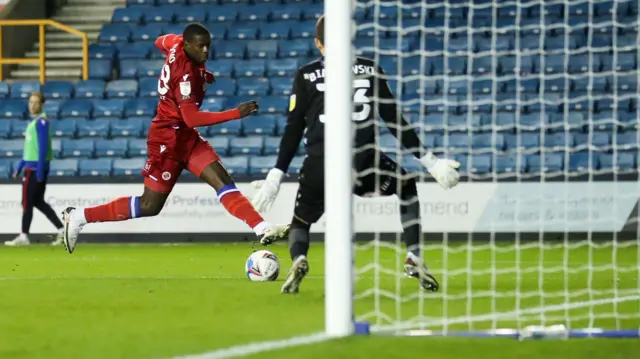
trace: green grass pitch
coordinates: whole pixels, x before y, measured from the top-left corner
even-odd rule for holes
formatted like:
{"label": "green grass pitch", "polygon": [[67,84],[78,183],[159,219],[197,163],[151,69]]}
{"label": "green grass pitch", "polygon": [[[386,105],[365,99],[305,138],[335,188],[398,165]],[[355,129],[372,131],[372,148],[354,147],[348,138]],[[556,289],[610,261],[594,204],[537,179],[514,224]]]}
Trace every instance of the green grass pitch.
{"label": "green grass pitch", "polygon": [[[90,358],[157,359],[208,351],[251,342],[286,338],[321,331],[324,324],[323,246],[313,243],[310,255],[311,276],[303,282],[300,295],[283,296],[278,291],[290,263],[286,246],[280,244],[268,247],[280,257],[283,269],[276,283],[251,283],[244,275],[244,261],[251,252],[251,244],[240,244],[176,245],[79,245],[74,254],[68,255],[63,249],[40,245],[22,248],[0,248],[0,358]],[[471,246],[464,243],[429,248],[425,254],[442,282],[442,292],[420,294],[416,281],[398,276],[393,269],[401,264],[403,253],[384,247],[364,247],[358,251],[355,311],[359,315],[367,315],[373,323],[415,318],[420,314],[438,330],[442,316],[454,320],[449,329],[478,329],[539,323],[543,316],[550,325],[568,320],[571,327],[640,328],[640,300],[540,313],[534,311],[519,318],[507,316],[494,320],[468,322],[468,318],[527,309],[610,298],[614,289],[622,296],[639,292],[639,249],[636,243],[631,245],[563,248],[562,243],[541,250],[536,244],[523,244],[517,253],[512,246],[491,247],[486,242]],[[555,358],[633,358],[640,352],[640,340],[603,339],[521,342],[510,339],[408,338],[371,336],[348,338],[254,355],[249,358],[347,358],[352,359],[403,358]]]}

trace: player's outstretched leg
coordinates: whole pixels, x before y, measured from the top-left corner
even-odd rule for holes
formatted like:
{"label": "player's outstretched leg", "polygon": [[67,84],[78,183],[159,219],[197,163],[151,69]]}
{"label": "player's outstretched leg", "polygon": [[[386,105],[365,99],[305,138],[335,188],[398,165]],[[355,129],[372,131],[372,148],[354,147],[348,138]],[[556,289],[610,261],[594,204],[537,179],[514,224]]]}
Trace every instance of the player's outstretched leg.
{"label": "player's outstretched leg", "polygon": [[103,205],[87,208],[80,208],[68,207],[62,212],[64,225],[63,232],[63,242],[66,249],[69,253],[73,253],[80,233],[83,227],[88,223],[123,221],[135,218],[154,216],[160,213],[169,194],[165,193],[156,192],[145,186],[145,188],[142,196],[128,197],[122,197]]}
{"label": "player's outstretched leg", "polygon": [[290,225],[275,226],[265,221],[259,213],[254,208],[248,199],[237,188],[229,174],[219,161],[211,162],[198,173],[198,169],[193,169],[190,163],[189,170],[200,177],[204,181],[210,185],[216,190],[219,201],[231,215],[245,222],[255,233],[259,242],[265,245],[288,238]]}
{"label": "player's outstretched leg", "polygon": [[289,271],[284,283],[281,288],[281,293],[298,293],[300,284],[309,271],[309,264],[307,259],[307,255],[310,241],[309,237],[310,225],[301,222],[298,218],[294,217],[292,222],[291,229],[289,236],[289,244],[290,254],[293,261],[292,267]]}
{"label": "player's outstretched leg", "polygon": [[439,288],[439,284],[435,278],[429,271],[421,256],[420,243],[420,239],[422,235],[420,208],[417,191],[417,187],[414,179],[409,179],[403,186],[399,195],[400,203],[401,222],[403,225],[403,236],[407,249],[407,254],[404,267],[406,276],[417,278],[424,289],[436,292]]}

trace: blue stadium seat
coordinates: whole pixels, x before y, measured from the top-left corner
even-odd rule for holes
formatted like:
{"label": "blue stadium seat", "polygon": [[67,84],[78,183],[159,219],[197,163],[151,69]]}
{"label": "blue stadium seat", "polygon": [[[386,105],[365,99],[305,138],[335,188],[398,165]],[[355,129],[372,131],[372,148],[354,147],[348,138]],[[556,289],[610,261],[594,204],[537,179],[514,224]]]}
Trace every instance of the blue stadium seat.
{"label": "blue stadium seat", "polygon": [[471,143],[471,135],[464,133],[453,133],[445,138],[443,145],[452,150],[462,150],[466,151],[470,147]]}
{"label": "blue stadium seat", "polygon": [[266,64],[265,60],[250,60],[246,61],[240,61],[236,63],[235,68],[235,72],[237,77],[263,77],[266,71]]}
{"label": "blue stadium seat", "polygon": [[125,107],[125,117],[146,116],[150,118],[154,117],[156,113],[156,109],[158,100],[154,98],[155,99],[140,99],[130,100],[126,102]]}
{"label": "blue stadium seat", "polygon": [[242,96],[263,96],[267,95],[270,91],[270,86],[268,78],[253,78],[245,77],[237,79],[237,95]]}
{"label": "blue stadium seat", "polygon": [[303,39],[295,39],[287,41],[279,41],[279,53],[280,57],[305,57],[309,55],[311,51],[311,44],[309,40]]}
{"label": "blue stadium seat", "polygon": [[151,77],[146,77],[138,80],[139,88],[139,97],[154,97],[158,96],[157,90],[158,86],[158,79]]}
{"label": "blue stadium seat", "polygon": [[154,47],[153,44],[139,41],[133,43],[125,43],[119,44],[118,49],[118,60],[135,59],[144,59],[149,57],[149,55]]}
{"label": "blue stadium seat", "polygon": [[310,4],[302,9],[303,14],[303,18],[307,20],[317,20],[324,12],[324,8],[322,3],[313,3],[315,4]]}
{"label": "blue stadium seat", "polygon": [[247,137],[239,137],[231,138],[230,145],[230,153],[233,155],[261,155],[264,145],[264,138],[261,136],[251,136]]}
{"label": "blue stadium seat", "polygon": [[73,83],[66,81],[47,81],[42,87],[42,92],[46,99],[67,99],[72,97],[73,93]]}
{"label": "blue stadium seat", "polygon": [[146,139],[130,139],[128,142],[128,157],[146,156],[147,154],[147,143]]}
{"label": "blue stadium seat", "polygon": [[11,126],[12,122],[11,119],[6,119],[0,118],[0,138],[5,139],[9,138],[11,133]]}
{"label": "blue stadium seat", "polygon": [[112,169],[112,164],[113,160],[108,158],[101,158],[97,159],[81,159],[79,162],[79,176],[110,176]]}
{"label": "blue stadium seat", "polygon": [[288,21],[279,21],[277,22],[265,23],[261,26],[260,30],[262,39],[288,39],[291,33],[292,23]]}
{"label": "blue stadium seat", "polygon": [[263,150],[264,155],[274,155],[278,153],[281,139],[280,137],[273,137],[269,136],[265,138],[264,148],[264,152]]}
{"label": "blue stadium seat", "polygon": [[108,82],[106,86],[106,94],[107,98],[126,98],[135,97],[138,92],[138,82],[134,80],[128,80],[125,79],[121,80],[116,80]]}
{"label": "blue stadium seat", "polygon": [[226,98],[224,97],[209,97],[204,100],[202,105],[201,108],[202,111],[219,112],[226,110],[228,108],[225,108]]}
{"label": "blue stadium seat", "polygon": [[117,52],[116,48],[113,44],[105,43],[94,43],[89,45],[88,52],[89,59],[100,59],[113,60]]}
{"label": "blue stadium seat", "polygon": [[13,138],[23,138],[25,135],[25,131],[30,121],[26,120],[16,119],[12,119],[11,122],[11,130],[10,137]]}
{"label": "blue stadium seat", "polygon": [[300,22],[295,25],[297,26],[292,26],[291,31],[291,37],[295,39],[296,38],[304,38],[307,43],[311,46],[309,42],[309,38],[315,36],[315,21],[303,21],[305,22]]}
{"label": "blue stadium seat", "polygon": [[112,59],[89,59],[88,69],[89,73],[88,75],[89,79],[104,80],[109,80],[112,76]]}
{"label": "blue stadium seat", "polygon": [[231,157],[225,157],[221,158],[221,162],[227,170],[231,175],[247,175],[249,168],[249,160],[247,156],[235,156]]}
{"label": "blue stadium seat", "polygon": [[151,23],[144,25],[135,27],[131,29],[131,40],[135,42],[140,41],[154,41],[160,36],[164,34],[164,25],[159,23]]}
{"label": "blue stadium seat", "polygon": [[612,140],[615,147],[617,151],[637,149],[639,147],[638,138],[638,133],[635,131],[627,131],[623,133],[619,132],[614,136]]}
{"label": "blue stadium seat", "polygon": [[269,113],[285,113],[288,108],[288,97],[272,96],[267,96],[260,99],[260,108],[265,110]]}
{"label": "blue stadium seat", "polygon": [[11,176],[12,172],[12,164],[11,160],[4,159],[0,159],[0,178],[7,178]]}
{"label": "blue stadium seat", "polygon": [[548,151],[564,151],[571,148],[575,145],[575,133],[569,132],[564,132],[562,133],[557,133],[545,134],[545,136],[541,138],[541,146],[545,148]]}
{"label": "blue stadium seat", "polygon": [[616,152],[615,157],[613,154],[605,153],[599,153],[598,158],[599,168],[603,170],[614,171],[637,171],[637,153],[633,152]]}
{"label": "blue stadium seat", "polygon": [[581,172],[593,170],[598,169],[599,165],[598,160],[598,154],[594,152],[578,152],[570,154],[569,159],[569,171],[576,172]]}
{"label": "blue stadium seat", "polygon": [[500,173],[524,173],[526,170],[526,159],[522,156],[512,153],[513,154],[499,155],[495,156],[495,172]]}
{"label": "blue stadium seat", "polygon": [[10,158],[18,157],[22,157],[23,151],[23,147],[24,143],[22,139],[16,139],[14,140],[6,140],[0,141],[0,156],[5,157],[12,157]]}
{"label": "blue stadium seat", "polygon": [[270,84],[271,90],[273,95],[290,95],[292,90],[293,78],[283,77],[274,77],[270,79]]}
{"label": "blue stadium seat", "polygon": [[106,86],[105,82],[101,80],[86,80],[77,82],[75,86],[75,98],[102,98],[105,92]]}
{"label": "blue stadium seat", "polygon": [[98,157],[124,157],[127,155],[128,143],[127,139],[121,138],[117,138],[115,139],[100,139],[96,140],[95,145],[95,155]]}
{"label": "blue stadium seat", "polygon": [[10,93],[10,89],[9,85],[5,82],[0,82],[0,99],[5,99],[9,97]]}
{"label": "blue stadium seat", "polygon": [[503,135],[498,133],[493,134],[491,133],[481,133],[479,134],[474,134],[471,139],[471,147],[475,150],[483,149],[485,150],[500,151],[504,150],[505,146],[505,140]]}
{"label": "blue stadium seat", "polygon": [[27,99],[32,92],[40,91],[40,83],[36,81],[23,81],[19,82],[16,82],[11,85],[11,98],[16,99]]}
{"label": "blue stadium seat", "polygon": [[215,136],[213,137],[204,138],[215,150],[218,154],[222,156],[226,156],[229,152],[230,137],[226,136]]}
{"label": "blue stadium seat", "polygon": [[[111,119],[111,135],[114,137],[141,137],[143,133],[145,119],[139,118],[131,118],[123,120],[116,118]],[[151,118],[145,121],[151,122]]]}
{"label": "blue stadium seat", "polygon": [[62,157],[93,157],[94,151],[94,139],[64,139],[62,142]]}
{"label": "blue stadium seat", "polygon": [[169,6],[162,6],[160,7],[156,7],[146,8],[143,15],[143,21],[148,24],[149,23],[171,23],[174,18],[174,8]]}
{"label": "blue stadium seat", "polygon": [[73,117],[68,119],[64,119],[50,122],[50,126],[52,131],[52,134],[57,137],[75,137],[77,129],[77,121]]}
{"label": "blue stadium seat", "polygon": [[595,76],[589,77],[585,76],[572,80],[573,91],[582,92],[593,91],[600,92],[604,92],[607,90],[608,86],[606,77],[600,76]]}
{"label": "blue stadium seat", "polygon": [[78,159],[56,159],[50,162],[50,176],[76,176],[78,173]]}
{"label": "blue stadium seat", "polygon": [[122,158],[118,158],[113,161],[113,176],[124,176],[139,175],[146,161],[144,158],[127,158],[129,159]]}
{"label": "blue stadium seat", "polygon": [[138,23],[142,21],[143,10],[146,10],[148,8],[136,7],[128,7],[124,8],[117,8],[115,9],[111,18],[111,22],[114,23],[124,22],[127,23]]}
{"label": "blue stadium seat", "polygon": [[127,7],[138,6],[152,6],[156,5],[156,0],[126,0],[126,3]]}
{"label": "blue stadium seat", "polygon": [[247,48],[247,56],[250,58],[258,58],[275,59],[278,54],[278,42],[275,40],[252,40],[248,41]]}
{"label": "blue stadium seat", "polygon": [[241,121],[230,121],[214,126],[210,126],[209,131],[209,135],[231,135],[235,136],[240,134],[242,129],[241,125]]}
{"label": "blue stadium seat", "polygon": [[77,121],[77,133],[78,137],[108,137],[110,133],[110,123],[109,119],[102,118],[98,118],[94,120],[81,119]]}
{"label": "blue stadium seat", "polygon": [[124,107],[124,99],[110,99],[106,100],[93,100],[93,113],[94,117],[121,117],[123,113]]}
{"label": "blue stadium seat", "polygon": [[207,8],[208,10],[207,16],[210,22],[230,22],[235,21],[238,17],[238,6],[235,4],[227,4],[223,6],[212,6]]}
{"label": "blue stadium seat", "polygon": [[27,105],[26,101],[22,100],[4,100],[0,102],[0,116],[10,118],[24,118],[27,114]]}
{"label": "blue stadium seat", "polygon": [[276,76],[288,77],[292,77],[297,70],[300,66],[299,60],[292,58],[288,59],[271,60],[266,62],[266,66],[267,76],[271,77]]}
{"label": "blue stadium seat", "polygon": [[234,64],[239,60],[233,59],[218,59],[214,61],[209,61],[206,66],[208,71],[212,72],[217,79],[223,77],[229,77],[233,76],[234,68]]}
{"label": "blue stadium seat", "polygon": [[220,41],[212,44],[212,49],[217,59],[242,59],[245,57],[246,49],[246,43],[243,41]]}
{"label": "blue stadium seat", "polygon": [[474,155],[469,156],[469,160],[467,165],[469,173],[478,174],[486,174],[491,172],[492,168],[492,155],[488,154],[480,154]]}
{"label": "blue stadium seat", "polygon": [[103,25],[99,34],[98,39],[99,42],[126,42],[130,40],[131,36],[131,28],[133,27],[126,23],[114,24],[112,23]]}
{"label": "blue stadium seat", "polygon": [[288,169],[287,173],[291,174],[295,174],[294,175],[299,173],[302,167],[304,160],[305,156],[296,156],[292,161]]}
{"label": "blue stadium seat", "polygon": [[212,87],[213,91],[216,96],[233,96],[236,94],[237,84],[235,79],[226,77],[216,78],[216,83]]}
{"label": "blue stadium seat", "polygon": [[526,158],[528,171],[530,173],[541,173],[558,172],[564,170],[564,153],[548,153],[542,156],[535,154],[529,155],[528,154]]}
{"label": "blue stadium seat", "polygon": [[258,35],[258,29],[256,25],[250,22],[246,22],[242,23],[234,23],[229,26],[227,35],[229,39],[234,40],[250,40],[257,39]]}
{"label": "blue stadium seat", "polygon": [[586,133],[580,133],[575,135],[575,141],[577,146],[584,146],[586,149],[589,145],[597,148],[604,149],[610,147],[611,140],[609,132],[595,131],[588,134]]}
{"label": "blue stadium seat", "polygon": [[275,165],[277,158],[276,156],[254,156],[250,157],[249,166],[249,174],[253,176],[263,176],[267,174]]}
{"label": "blue stadium seat", "polygon": [[[228,32],[228,28],[230,25],[230,23],[218,22],[219,23],[214,22],[212,23],[205,24],[210,33],[212,40],[225,40]],[[215,50],[215,45],[214,48]]]}
{"label": "blue stadium seat", "polygon": [[206,21],[207,15],[206,8],[202,6],[188,6],[184,7],[181,7],[176,11],[175,16],[175,21],[181,23],[198,22],[202,23]]}
{"label": "blue stadium seat", "polygon": [[162,68],[164,64],[164,60],[140,60],[137,65],[138,71],[138,76],[141,77],[149,76],[150,77],[158,77]]}
{"label": "blue stadium seat", "polygon": [[74,99],[64,102],[60,110],[60,117],[78,117],[87,118],[91,117],[92,110],[93,106],[91,101],[87,100]]}
{"label": "blue stadium seat", "polygon": [[246,117],[242,119],[242,125],[244,130],[244,134],[247,135],[261,134],[274,135],[276,130],[276,124],[274,115],[258,115],[254,116]]}
{"label": "blue stadium seat", "polygon": [[43,108],[43,112],[45,112],[46,113],[48,118],[51,119],[55,119],[59,118],[60,110],[62,106],[66,100],[51,99],[53,100],[48,100],[44,103]]}
{"label": "blue stadium seat", "polygon": [[638,88],[638,77],[634,74],[629,74],[629,76],[618,76],[617,81],[617,90],[621,92],[633,92],[633,93],[637,92]]}

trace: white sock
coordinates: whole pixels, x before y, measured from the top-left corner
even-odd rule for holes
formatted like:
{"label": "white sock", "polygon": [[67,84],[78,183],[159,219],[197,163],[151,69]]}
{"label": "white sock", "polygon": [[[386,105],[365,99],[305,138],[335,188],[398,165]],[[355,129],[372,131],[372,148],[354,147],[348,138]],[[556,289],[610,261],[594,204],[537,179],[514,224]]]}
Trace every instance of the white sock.
{"label": "white sock", "polygon": [[72,214],[72,220],[79,222],[82,226],[83,225],[87,223],[84,212],[84,208],[78,208],[74,210]]}
{"label": "white sock", "polygon": [[262,234],[268,229],[272,227],[268,222],[264,221],[254,227],[253,229],[256,235],[258,235],[258,236]]}

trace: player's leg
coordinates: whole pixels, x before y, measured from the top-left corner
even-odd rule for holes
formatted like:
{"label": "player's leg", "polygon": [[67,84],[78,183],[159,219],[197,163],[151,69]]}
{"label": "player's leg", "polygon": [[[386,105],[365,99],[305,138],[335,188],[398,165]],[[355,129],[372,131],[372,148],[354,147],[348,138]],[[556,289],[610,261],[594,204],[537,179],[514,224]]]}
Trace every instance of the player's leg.
{"label": "player's leg", "polygon": [[59,245],[63,243],[63,232],[62,234],[63,225],[59,218],[53,209],[45,200],[46,187],[47,183],[46,178],[41,182],[37,182],[35,186],[36,186],[33,203],[35,208],[45,215],[50,222],[55,226],[58,232],[58,235],[56,240],[52,242],[52,245]]}
{"label": "player's leg", "polygon": [[230,214],[246,223],[255,233],[261,243],[267,244],[284,239],[288,236],[289,229],[289,225],[283,226],[273,226],[263,219],[261,215],[257,212],[246,197],[239,191],[230,175],[220,162],[219,157],[210,145],[205,141],[199,138],[193,149],[187,163],[187,169],[212,187],[216,192],[219,201]]}
{"label": "player's leg", "polygon": [[322,158],[317,159],[310,157],[306,157],[299,175],[299,185],[289,237],[289,245],[290,255],[293,262],[291,269],[290,269],[281,289],[281,293],[298,293],[301,282],[309,271],[309,265],[307,257],[310,245],[310,228],[313,223],[317,222],[324,212],[324,167]]}
{"label": "player's leg", "polygon": [[36,174],[30,169],[26,169],[22,181],[22,200],[23,212],[21,226],[21,233],[12,240],[3,242],[6,246],[18,246],[31,244],[28,236],[33,215],[34,199],[36,192],[35,184],[37,183]]}
{"label": "player's leg", "polygon": [[403,239],[407,248],[407,253],[405,263],[405,274],[420,280],[421,286],[426,290],[437,291],[439,287],[437,280],[429,271],[421,255],[420,240],[422,236],[420,203],[415,179],[396,163],[384,154],[380,154],[378,171],[361,179],[361,184],[354,192],[358,195],[363,195],[368,192],[376,192],[380,195],[384,196],[397,195],[399,202],[399,209],[403,231]]}

